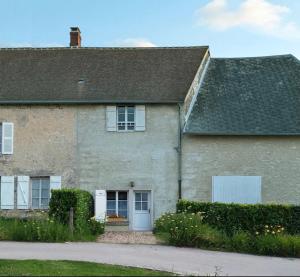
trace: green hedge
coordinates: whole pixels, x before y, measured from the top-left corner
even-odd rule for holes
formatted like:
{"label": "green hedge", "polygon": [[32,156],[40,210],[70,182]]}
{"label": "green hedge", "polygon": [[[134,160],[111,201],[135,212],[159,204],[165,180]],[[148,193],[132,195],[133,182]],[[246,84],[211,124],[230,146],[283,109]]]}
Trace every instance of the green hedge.
{"label": "green hedge", "polygon": [[84,232],[88,226],[90,221],[94,214],[94,201],[92,196],[89,192],[77,189],[63,189],[59,190],[53,190],[51,198],[49,205],[49,216],[59,222],[63,224],[69,224],[69,211],[72,206],[74,210],[74,226],[76,231],[80,232]]}
{"label": "green hedge", "polygon": [[272,226],[279,225],[284,227],[289,234],[300,234],[300,206],[284,205],[261,205],[263,204],[255,205],[227,204],[217,203],[208,203],[196,202],[184,200],[180,200],[177,204],[177,213],[185,211],[191,213],[203,212],[203,222],[221,230],[226,232],[227,234],[231,235],[238,231],[244,231],[252,233],[261,232],[267,224]]}

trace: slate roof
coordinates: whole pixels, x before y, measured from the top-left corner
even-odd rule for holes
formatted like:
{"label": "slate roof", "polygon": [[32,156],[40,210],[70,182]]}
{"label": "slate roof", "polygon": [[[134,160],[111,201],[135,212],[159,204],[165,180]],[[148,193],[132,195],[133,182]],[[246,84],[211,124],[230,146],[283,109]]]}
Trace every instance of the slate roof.
{"label": "slate roof", "polygon": [[69,48],[5,49],[0,49],[0,104],[11,103],[118,103],[136,103],[140,102],[147,103],[174,103],[183,102],[203,57],[209,47],[179,47],[165,48],[83,48],[73,49]]}
{"label": "slate roof", "polygon": [[282,56],[276,56],[253,58],[241,58],[211,59],[205,76],[195,103],[184,130],[186,134],[207,135],[300,135],[300,61],[291,55],[284,55]]}

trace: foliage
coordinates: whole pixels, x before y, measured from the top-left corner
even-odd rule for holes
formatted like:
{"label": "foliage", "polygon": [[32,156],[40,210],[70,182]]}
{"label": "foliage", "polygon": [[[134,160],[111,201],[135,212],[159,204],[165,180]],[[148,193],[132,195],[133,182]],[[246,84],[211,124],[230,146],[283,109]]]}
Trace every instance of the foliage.
{"label": "foliage", "polygon": [[192,213],[202,212],[203,218],[203,222],[225,232],[230,236],[239,231],[245,231],[255,235],[256,232],[263,233],[265,230],[265,226],[284,226],[286,234],[300,234],[300,206],[284,205],[261,205],[263,204],[255,205],[227,204],[217,203],[206,203],[180,200],[177,205],[177,213],[184,211]]}
{"label": "foliage", "polygon": [[0,218],[0,240],[26,241],[32,241],[55,242],[70,241],[75,239],[69,231],[68,227],[62,224],[49,219],[45,220],[35,219],[14,219]]}
{"label": "foliage", "polygon": [[52,261],[48,260],[44,261],[32,260],[0,260],[0,276],[169,276],[173,275],[170,273],[140,268],[129,267],[114,265],[110,265],[86,262],[72,261]]}
{"label": "foliage", "polygon": [[105,226],[103,222],[100,222],[95,219],[95,217],[94,217],[89,220],[88,221],[89,228],[92,235],[96,235],[103,234],[104,232],[104,230]]}
{"label": "foliage", "polygon": [[155,223],[155,232],[160,238],[164,238],[170,245],[194,247],[207,249],[231,251],[256,254],[277,256],[296,257],[300,257],[300,236],[284,234],[281,226],[265,226],[264,232],[255,234],[243,231],[228,232],[229,234],[216,229],[204,222],[204,218],[202,214],[199,214],[182,212],[178,214],[163,214]]}
{"label": "foliage", "polygon": [[74,211],[74,226],[76,231],[80,233],[85,233],[89,226],[89,221],[94,214],[94,201],[92,196],[89,192],[77,189],[62,189],[60,190],[53,190],[51,198],[49,205],[50,209],[49,212],[49,216],[59,222],[66,225],[69,223],[69,212],[72,207]]}

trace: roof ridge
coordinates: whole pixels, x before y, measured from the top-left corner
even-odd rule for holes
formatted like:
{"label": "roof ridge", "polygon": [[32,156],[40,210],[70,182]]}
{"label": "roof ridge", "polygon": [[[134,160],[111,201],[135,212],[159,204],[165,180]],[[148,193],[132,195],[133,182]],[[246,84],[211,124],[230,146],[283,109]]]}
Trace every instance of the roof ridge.
{"label": "roof ridge", "polygon": [[293,57],[297,59],[296,57],[291,54],[280,54],[276,55],[261,56],[245,57],[226,57],[214,58],[211,59],[215,60],[235,60],[252,59],[268,59],[272,58],[289,57]]}
{"label": "roof ridge", "polygon": [[39,51],[56,50],[71,50],[75,51],[86,50],[116,50],[114,51],[121,50],[129,50],[127,51],[134,50],[153,50],[166,49],[170,50],[175,49],[202,49],[209,48],[209,46],[163,46],[161,47],[82,47],[78,48],[68,47],[14,47],[0,48],[0,51],[11,51],[32,50]]}

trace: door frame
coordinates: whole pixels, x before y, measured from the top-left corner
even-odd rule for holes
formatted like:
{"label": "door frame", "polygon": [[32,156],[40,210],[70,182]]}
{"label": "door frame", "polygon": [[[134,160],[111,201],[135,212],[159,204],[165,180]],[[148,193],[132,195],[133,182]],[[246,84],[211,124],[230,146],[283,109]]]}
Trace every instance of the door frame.
{"label": "door frame", "polygon": [[[154,216],[153,209],[154,205],[153,196],[153,191],[150,189],[133,189],[132,192],[132,196],[128,198],[132,199],[131,200],[131,202],[130,206],[132,207],[131,212],[132,210],[131,216],[131,220],[130,229],[134,231],[152,231],[153,229],[153,214]],[[135,192],[148,192],[149,194],[150,199],[149,203],[150,209],[150,229],[148,230],[135,230],[134,227],[134,223],[135,205]]]}

